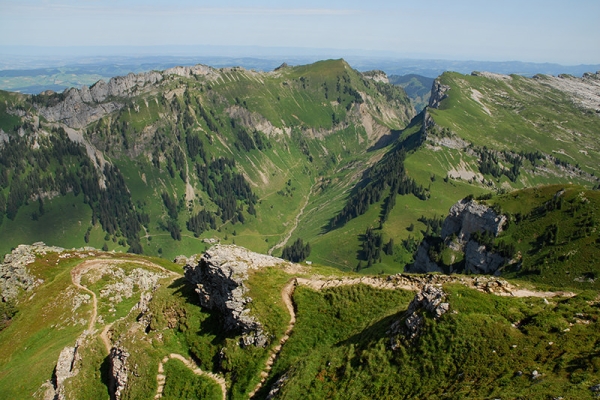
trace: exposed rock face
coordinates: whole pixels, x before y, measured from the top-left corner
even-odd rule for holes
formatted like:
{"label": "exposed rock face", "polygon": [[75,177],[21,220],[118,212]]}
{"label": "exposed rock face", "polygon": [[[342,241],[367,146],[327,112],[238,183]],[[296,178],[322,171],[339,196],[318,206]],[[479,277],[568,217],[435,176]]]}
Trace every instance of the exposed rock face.
{"label": "exposed rock face", "polygon": [[0,294],[4,302],[16,298],[20,290],[30,291],[44,281],[36,278],[29,273],[27,265],[34,262],[37,254],[45,254],[49,252],[55,252],[60,253],[64,251],[64,248],[47,246],[42,242],[38,242],[31,245],[20,245],[9,254],[5,254],[4,263],[0,265]]}
{"label": "exposed rock face", "polygon": [[76,363],[80,358],[78,351],[79,343],[77,343],[75,347],[65,347],[60,353],[55,370],[55,381],[54,383],[55,399],[60,400],[65,399],[64,381],[77,375],[79,371]]}
{"label": "exposed rock face", "polygon": [[114,399],[119,400],[121,397],[123,391],[126,387],[128,378],[127,374],[128,372],[127,360],[131,354],[125,349],[117,346],[112,348],[109,357],[111,361],[111,385],[114,390]]}
{"label": "exposed rock face", "polygon": [[387,75],[384,71],[378,70],[374,70],[372,71],[368,71],[363,73],[363,77],[378,82],[389,84],[389,79]]}
{"label": "exposed rock face", "polygon": [[[456,251],[465,251],[465,271],[474,273],[489,274],[495,273],[506,261],[504,257],[490,251],[470,237],[475,232],[487,232],[497,237],[506,221],[506,216],[497,214],[494,210],[473,200],[462,199],[451,207],[449,213],[442,226],[441,237],[447,245]],[[417,251],[414,264],[407,268],[407,272],[417,272],[421,273],[434,272],[442,272],[441,268],[429,258],[428,252],[430,244],[424,239]]]}
{"label": "exposed rock face", "polygon": [[594,73],[584,73],[582,78],[562,74],[557,77],[546,75],[536,75],[534,78],[571,96],[574,102],[585,108],[594,110],[600,114],[600,71]]}
{"label": "exposed rock face", "polygon": [[438,79],[436,79],[433,84],[431,94],[429,101],[429,107],[437,109],[443,99],[447,98],[447,91],[450,90],[450,86],[444,85],[440,83]]}
{"label": "exposed rock face", "polygon": [[287,374],[283,374],[273,385],[270,389],[267,395],[266,400],[271,400],[276,398],[284,385],[288,380],[289,378]]}
{"label": "exposed rock face", "polygon": [[85,99],[92,100],[88,89],[85,87],[80,90],[72,88],[67,90],[63,101],[51,107],[44,107],[39,109],[40,115],[52,122],[61,122],[72,128],[81,128],[92,122],[96,121],[106,115],[123,107],[123,104],[115,101],[104,103],[86,103]]}
{"label": "exposed rock face", "polygon": [[468,240],[471,234],[475,232],[491,232],[495,237],[502,231],[502,227],[506,221],[506,216],[496,214],[492,209],[473,200],[467,201],[463,198],[450,208],[448,217],[446,218],[442,227],[441,236],[445,238],[453,234],[457,235],[458,239],[463,240]]}
{"label": "exposed rock face", "polygon": [[430,245],[424,240],[419,246],[416,253],[415,257],[414,266],[409,272],[424,272],[422,273],[431,272],[443,272],[443,269],[430,259],[428,252]]}
{"label": "exposed rock face", "polygon": [[506,259],[502,256],[493,252],[487,251],[485,246],[480,245],[475,240],[469,240],[466,245],[464,250],[465,254],[466,270],[470,272],[485,274],[493,274],[505,263]]}
{"label": "exposed rock face", "polygon": [[404,333],[404,337],[409,340],[415,339],[419,334],[424,322],[423,311],[427,311],[432,315],[434,319],[438,319],[449,310],[449,303],[444,302],[446,295],[441,288],[431,285],[425,285],[421,291],[417,293],[409,305],[405,315],[404,324],[399,320],[393,323],[388,333],[393,334],[391,346],[393,350],[399,347],[398,335]]}
{"label": "exposed rock face", "polygon": [[196,285],[196,291],[200,297],[201,305],[207,308],[219,310],[223,314],[224,320],[224,328],[229,331],[236,330],[241,330],[244,336],[243,345],[253,344],[257,346],[264,346],[269,342],[260,322],[251,314],[247,304],[253,300],[247,296],[248,289],[245,284],[250,270],[280,265],[287,262],[281,259],[256,253],[234,245],[217,245],[212,247],[197,261],[193,258],[184,266],[185,276],[190,282]]}
{"label": "exposed rock face", "polygon": [[84,86],[80,89],[71,88],[63,92],[63,100],[54,105],[46,107],[39,107],[40,114],[50,122],[61,122],[72,128],[80,129],[110,113],[120,109],[124,106],[124,99],[134,96],[149,90],[170,75],[189,77],[195,75],[206,75],[217,74],[213,68],[202,65],[197,65],[190,67],[175,67],[162,72],[153,71],[137,74],[131,73],[125,76],[111,78],[108,83],[101,80],[90,87]]}

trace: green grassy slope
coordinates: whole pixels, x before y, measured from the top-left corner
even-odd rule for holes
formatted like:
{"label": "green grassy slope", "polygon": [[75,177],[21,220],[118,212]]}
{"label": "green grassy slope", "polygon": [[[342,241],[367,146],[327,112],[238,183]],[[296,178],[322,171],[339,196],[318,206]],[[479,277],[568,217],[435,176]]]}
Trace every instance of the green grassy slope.
{"label": "green grassy slope", "polygon": [[[368,325],[361,329],[359,310],[377,308],[380,300],[392,294],[358,287],[333,289],[318,293],[303,289],[295,296],[299,314],[310,318],[299,319],[296,334],[292,336],[275,368],[278,372],[271,381],[284,374],[288,377],[277,398],[294,399],[309,397],[322,398],[488,398],[499,397],[543,399],[558,395],[576,398],[593,398],[589,387],[596,384],[600,371],[597,342],[598,328],[598,312],[596,294],[588,292],[574,298],[545,304],[542,299],[501,298],[458,286],[447,286],[451,312],[436,321],[428,318],[421,336],[413,343],[405,343],[396,351],[390,350],[386,333],[393,321],[402,317],[407,298],[389,303],[381,315],[364,315]],[[531,379],[534,369],[541,375],[539,379]],[[585,321],[577,319],[580,312],[585,315]]]}
{"label": "green grassy slope", "polygon": [[494,198],[488,202],[510,216],[511,222],[507,230],[501,236],[506,243],[514,243],[522,258],[522,263],[508,270],[505,276],[523,279],[555,288],[572,288],[596,290],[600,289],[600,265],[598,261],[600,254],[600,233],[598,229],[600,222],[600,191],[590,191],[581,187],[553,185],[519,191]]}
{"label": "green grassy slope", "polygon": [[[397,397],[428,398],[493,397],[504,396],[542,399],[557,395],[576,398],[593,398],[590,390],[600,375],[598,290],[589,286],[575,284],[570,287],[577,295],[571,298],[532,298],[502,297],[473,290],[459,284],[443,285],[451,308],[437,321],[424,311],[425,323],[417,339],[410,342],[401,340],[398,349],[391,350],[389,330],[393,322],[402,319],[414,293],[402,290],[386,290],[358,284],[315,291],[303,286],[296,287],[293,297],[297,320],[258,396],[262,399],[280,377],[287,377],[276,398],[382,398]],[[290,318],[282,299],[281,290],[293,277],[356,276],[321,266],[303,266],[293,274],[276,267],[253,271],[248,282],[251,313],[261,321],[272,340],[266,349],[239,345],[240,335],[222,332],[220,314],[200,308],[193,286],[180,277],[166,276],[159,280],[143,313],[133,307],[138,300],[142,289],[134,285],[132,295],[119,298],[102,294],[107,290],[114,291],[121,280],[119,268],[126,277],[141,268],[151,272],[161,272],[147,262],[158,262],[169,270],[180,272],[181,267],[159,259],[132,255],[117,265],[111,258],[124,258],[99,252],[75,253],[66,258],[50,252],[38,257],[28,270],[45,281],[31,292],[21,294],[17,304],[18,312],[7,327],[0,331],[0,390],[11,398],[42,397],[45,390],[40,385],[50,379],[59,354],[64,346],[71,346],[87,326],[92,309],[90,300],[78,304],[75,299],[87,293],[76,289],[71,282],[71,270],[84,260],[98,263],[82,274],[81,283],[96,293],[100,319],[96,319],[95,331],[80,342],[77,374],[64,382],[67,398],[108,398],[109,368],[105,348],[98,335],[110,322],[109,339],[128,351],[129,375],[122,399],[147,399],[155,396],[160,362],[166,379],[163,395],[171,399],[178,393],[220,399],[220,388],[211,380],[196,375],[170,354],[179,354],[194,361],[202,370],[217,373],[225,378],[229,399],[245,399],[258,382],[268,354],[283,335]],[[533,371],[538,371],[540,377],[533,379]]]}
{"label": "green grassy slope", "polygon": [[446,93],[447,97],[441,103],[439,109],[429,109],[436,123],[451,130],[461,137],[477,146],[485,146],[499,150],[532,152],[539,151],[576,166],[588,173],[599,173],[597,161],[600,157],[598,134],[599,119],[594,111],[584,108],[566,92],[560,91],[545,83],[545,77],[527,78],[515,75],[509,76],[464,75],[456,73],[445,73],[437,79],[441,84],[451,87]]}

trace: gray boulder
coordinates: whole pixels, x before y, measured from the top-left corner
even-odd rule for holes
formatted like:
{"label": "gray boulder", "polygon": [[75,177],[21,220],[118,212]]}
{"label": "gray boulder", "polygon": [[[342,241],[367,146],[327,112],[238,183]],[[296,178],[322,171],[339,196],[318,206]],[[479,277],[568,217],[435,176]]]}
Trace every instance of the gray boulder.
{"label": "gray boulder", "polygon": [[388,333],[392,335],[391,340],[391,346],[394,350],[398,348],[399,342],[399,335],[404,334],[405,339],[412,340],[418,337],[425,320],[423,315],[423,311],[429,312],[436,320],[438,319],[449,310],[449,303],[444,301],[447,297],[441,288],[433,285],[425,285],[421,291],[417,293],[411,302],[405,314],[405,318],[396,321],[392,324]]}

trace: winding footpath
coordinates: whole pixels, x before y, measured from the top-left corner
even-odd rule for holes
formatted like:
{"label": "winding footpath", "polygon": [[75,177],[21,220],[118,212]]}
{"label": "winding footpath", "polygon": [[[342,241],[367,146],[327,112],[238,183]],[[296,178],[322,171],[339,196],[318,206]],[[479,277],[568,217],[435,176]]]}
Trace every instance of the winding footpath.
{"label": "winding footpath", "polygon": [[197,366],[193,361],[179,354],[172,353],[166,356],[159,362],[157,379],[158,385],[157,392],[154,398],[158,399],[162,398],[165,382],[166,384],[166,377],[164,374],[164,364],[170,360],[168,359],[175,359],[180,361],[196,375],[208,377],[217,383],[221,387],[222,395],[222,399],[226,400],[226,394],[227,392],[225,379],[223,377],[213,373],[204,371]]}
{"label": "winding footpath", "polygon": [[[484,292],[501,296],[551,298],[556,296],[571,297],[576,294],[569,292],[541,292],[517,287],[505,281],[489,277],[474,277],[451,275],[428,275],[418,276],[399,274],[386,277],[328,278],[318,276],[309,278],[297,277],[292,277],[281,290],[281,298],[290,315],[290,319],[284,333],[278,343],[271,350],[260,375],[260,381],[249,394],[249,398],[254,398],[264,385],[284,345],[288,341],[296,322],[296,315],[293,299],[296,286],[301,285],[318,291],[330,288],[363,284],[377,289],[418,291],[428,284],[440,286],[447,283],[459,283],[465,286]],[[134,263],[157,269],[169,274],[175,279],[181,275],[153,263],[139,260],[103,258],[86,260],[71,270],[71,277],[73,285],[79,289],[89,293],[92,299],[92,314],[84,335],[91,335],[95,333],[95,327],[97,320],[98,299],[95,293],[81,283],[82,276],[91,271],[105,266],[126,263]],[[172,352],[160,361],[158,366],[156,399],[162,398],[166,379],[163,365],[171,359],[179,360],[196,375],[211,379],[220,386],[223,400],[227,398],[227,387],[225,379],[221,376],[211,372],[204,371],[191,359]],[[104,326],[99,336],[108,354],[113,345],[107,335],[114,322]],[[309,195],[296,219],[296,224],[288,233],[287,238],[271,249],[283,247],[297,226],[304,209],[308,203]]]}
{"label": "winding footpath", "polygon": [[[173,280],[183,275],[168,270],[161,266],[147,261],[127,259],[101,258],[84,261],[71,270],[71,279],[74,286],[90,294],[92,301],[92,313],[86,330],[83,335],[91,335],[95,333],[95,327],[97,322],[98,302],[96,294],[92,290],[81,284],[81,278],[87,273],[93,270],[99,269],[109,265],[128,263],[136,264],[157,269],[172,276]],[[186,358],[181,355],[172,353],[164,358],[159,363],[157,379],[158,385],[156,399],[161,398],[166,378],[163,365],[170,358],[179,360],[196,374],[210,378],[218,384],[222,391],[222,398],[225,400],[227,392],[225,379],[218,375],[208,372],[203,371],[191,360]],[[99,335],[108,355],[113,345],[107,335],[114,323],[114,322],[105,325]]]}
{"label": "winding footpath", "polygon": [[253,398],[262,387],[268,377],[274,363],[280,353],[283,346],[287,341],[296,322],[296,315],[292,297],[298,282],[297,278],[292,278],[283,288],[281,292],[282,299],[290,315],[290,320],[284,334],[277,345],[272,349],[263,369],[261,372],[261,379],[260,381],[249,395],[249,398]]}

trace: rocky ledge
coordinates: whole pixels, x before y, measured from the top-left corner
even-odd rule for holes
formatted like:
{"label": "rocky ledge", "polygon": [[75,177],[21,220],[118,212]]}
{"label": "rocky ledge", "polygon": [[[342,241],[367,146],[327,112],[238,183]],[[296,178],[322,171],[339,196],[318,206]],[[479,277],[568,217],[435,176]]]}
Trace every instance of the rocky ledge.
{"label": "rocky ledge", "polygon": [[124,107],[126,103],[126,99],[153,89],[166,78],[173,76],[189,77],[194,76],[206,76],[214,79],[218,74],[213,68],[202,65],[188,67],[175,67],[161,72],[153,71],[136,74],[131,73],[125,76],[111,78],[108,83],[101,80],[90,87],[84,86],[80,89],[72,88],[66,90],[60,95],[50,93],[49,96],[54,96],[53,101],[47,105],[36,105],[41,115],[50,122],[61,122],[72,128],[79,129],[83,128],[90,123],[98,120],[106,115]]}
{"label": "rocky ledge", "polygon": [[199,259],[194,256],[190,258],[184,267],[186,279],[196,286],[195,290],[199,295],[201,305],[209,309],[217,310],[223,315],[224,329],[228,331],[241,331],[243,335],[243,345],[265,346],[269,340],[261,323],[250,312],[248,305],[252,300],[247,294],[249,288],[245,285],[251,270],[280,265],[288,262],[282,259],[255,253],[241,247],[233,245],[215,245],[205,252]]}
{"label": "rocky ledge", "polygon": [[61,253],[65,249],[58,247],[47,246],[42,242],[38,242],[31,245],[19,245],[10,253],[5,255],[4,259],[4,263],[0,264],[0,294],[3,301],[13,300],[18,296],[19,290],[30,291],[44,281],[37,279],[29,273],[27,266],[35,261],[37,254],[45,254],[49,252]]}

